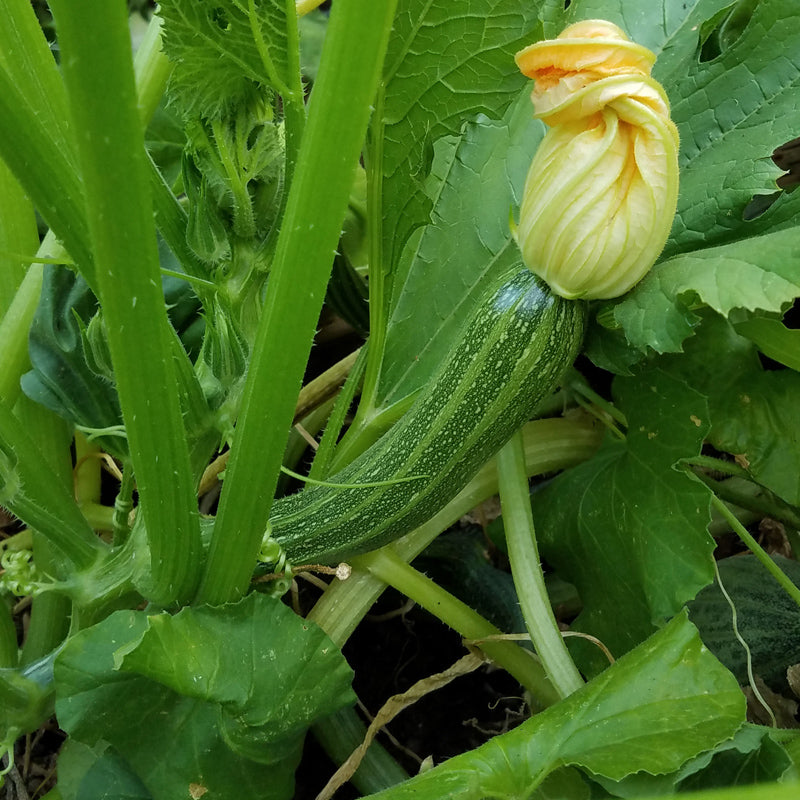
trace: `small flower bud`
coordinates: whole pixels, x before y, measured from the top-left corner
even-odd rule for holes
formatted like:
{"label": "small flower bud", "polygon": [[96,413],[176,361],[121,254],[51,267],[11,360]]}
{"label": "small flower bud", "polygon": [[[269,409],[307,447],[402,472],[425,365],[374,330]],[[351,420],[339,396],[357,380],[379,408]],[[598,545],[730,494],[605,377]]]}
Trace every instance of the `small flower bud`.
{"label": "small flower bud", "polygon": [[630,41],[618,27],[603,20],[588,20],[567,27],[557,39],[541,41],[519,52],[515,58],[522,72],[536,81],[532,96],[536,116],[550,126],[533,159],[524,188],[517,238],[526,265],[549,284],[553,291],[566,298],[609,299],[626,293],[645,275],[660,254],[669,235],[677,203],[678,183],[678,135],[663,88],[649,75],[656,56],[646,48]]}

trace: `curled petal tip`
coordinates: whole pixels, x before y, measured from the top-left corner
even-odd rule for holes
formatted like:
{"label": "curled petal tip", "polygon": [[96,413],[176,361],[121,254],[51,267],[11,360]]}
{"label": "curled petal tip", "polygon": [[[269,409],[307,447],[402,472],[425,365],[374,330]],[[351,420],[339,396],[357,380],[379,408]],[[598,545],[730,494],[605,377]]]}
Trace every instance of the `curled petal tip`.
{"label": "curled petal tip", "polygon": [[533,160],[523,194],[517,240],[527,266],[549,282],[555,292],[569,298],[605,299],[622,295],[643,277],[658,257],[669,233],[677,202],[678,174],[678,137],[663,88],[649,74],[656,57],[648,49],[630,41],[619,27],[603,20],[589,20],[569,26],[557,39],[538,42],[517,54],[519,68],[536,81],[532,97],[537,115],[550,127]]}

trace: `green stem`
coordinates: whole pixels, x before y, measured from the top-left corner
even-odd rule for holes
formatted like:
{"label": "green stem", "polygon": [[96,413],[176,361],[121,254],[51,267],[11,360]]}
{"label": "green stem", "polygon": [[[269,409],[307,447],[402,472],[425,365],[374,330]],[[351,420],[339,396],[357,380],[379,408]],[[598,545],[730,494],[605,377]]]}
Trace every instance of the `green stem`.
{"label": "green stem", "polygon": [[695,476],[711,489],[714,494],[736,506],[770,517],[794,529],[800,528],[800,516],[797,509],[776,496],[767,489],[749,480],[736,477],[737,473],[731,473],[735,476],[722,481],[718,481],[708,475],[701,472],[693,472]]}
{"label": "green stem", "polygon": [[101,487],[102,465],[99,455],[101,451],[100,447],[87,439],[83,433],[76,432],[74,438],[75,455],[74,492],[77,503],[83,509],[86,504],[99,503],[101,498]]}
{"label": "green stem", "polygon": [[3,597],[0,597],[0,669],[11,668],[16,668],[18,661],[18,647],[16,629],[13,619],[11,609],[9,605]]}
{"label": "green stem", "polygon": [[380,91],[376,99],[376,110],[369,130],[369,145],[365,154],[367,182],[367,226],[369,261],[369,304],[371,355],[367,362],[362,399],[353,426],[357,430],[367,424],[375,412],[374,402],[379,380],[385,346],[387,318],[383,261],[382,203],[384,104],[384,92]]}
{"label": "green stem", "polygon": [[530,495],[525,466],[523,438],[518,432],[497,454],[497,463],[500,495],[510,564],[523,615],[535,649],[552,684],[562,699],[582,687],[583,681],[570,655],[560,631],[548,597],[538,551],[531,509]]}
{"label": "green stem", "polygon": [[76,162],[75,142],[69,124],[65,92],[59,71],[31,4],[26,0],[0,0],[0,95],[0,119],[2,123],[0,154],[48,225],[55,231],[88,281],[93,285],[93,270],[81,180]]}
{"label": "green stem", "polygon": [[283,102],[286,136],[286,180],[288,185],[294,173],[306,120],[306,112],[300,60],[299,33],[297,20],[298,16],[295,6],[294,0],[286,0],[287,40],[287,72],[289,83],[282,97]]}
{"label": "green stem", "polygon": [[98,4],[90,0],[54,0],[51,4],[58,28],[63,71],[82,171],[94,262],[103,266],[96,273],[97,294],[107,323],[108,340],[151,553],[150,599],[160,603],[187,600],[193,593],[200,576],[201,541],[188,449],[181,413],[171,331],[163,299],[143,133],[134,80],[126,6],[115,3]]}
{"label": "green stem", "polygon": [[117,496],[114,503],[114,510],[112,520],[113,543],[115,547],[124,544],[130,533],[129,517],[133,507],[134,474],[129,463],[123,464],[122,478]]}
{"label": "green stem", "polygon": [[0,256],[0,319],[6,313],[19,286],[24,278],[26,264],[11,253],[33,253],[39,245],[34,209],[15,178],[2,160],[0,161],[0,245],[0,250],[4,255]]}
{"label": "green stem", "polygon": [[[364,740],[366,733],[366,728],[354,708],[345,708],[313,726],[313,732],[315,737],[336,764],[342,764]],[[364,758],[350,781],[364,796],[381,791],[408,779],[408,774],[378,742],[373,741],[366,753]]]}
{"label": "green stem", "polygon": [[336,400],[333,411],[328,421],[309,473],[309,477],[316,479],[325,479],[329,474],[329,469],[340,434],[357,389],[362,379],[367,358],[369,346],[367,345],[360,349],[350,372]]}
{"label": "green stem", "polygon": [[154,210],[158,227],[165,241],[182,266],[187,275],[201,280],[192,283],[194,287],[201,287],[198,295],[202,301],[207,293],[206,284],[210,284],[209,288],[216,289],[216,285],[211,281],[207,268],[197,257],[187,243],[186,232],[188,221],[187,214],[167,184],[157,166],[148,155],[148,165]]}
{"label": "green stem", "polygon": [[[480,640],[500,635],[501,631],[468,606],[404,561],[393,549],[387,547],[353,559],[353,564],[357,569],[367,571],[376,578],[393,587],[420,605],[468,640]],[[550,705],[558,699],[539,662],[515,643],[506,641],[484,641],[479,646],[488,656],[505,669],[543,705]]]}
{"label": "green stem", "polygon": [[362,144],[394,14],[395,0],[337,0],[332,9],[317,81],[312,91],[306,125],[278,239],[264,308],[256,336],[210,550],[197,601],[212,604],[234,601],[246,591],[270,510],[295,403],[325,291],[348,200],[352,178]]}
{"label": "green stem", "polygon": [[627,428],[627,419],[623,412],[612,403],[606,400],[591,388],[585,380],[582,375],[576,372],[572,372],[567,383],[568,387],[577,394],[585,398],[604,412],[612,419],[624,428]]}
{"label": "green stem", "polygon": [[798,606],[800,606],[800,589],[789,578],[743,526],[727,506],[712,491],[711,496],[711,503],[728,522],[733,530],[779,584],[785,590]]}
{"label": "green stem", "polygon": [[71,493],[60,481],[53,478],[53,468],[27,433],[17,417],[0,403],[0,487],[3,493],[3,504],[17,516],[50,540],[74,569],[85,569],[91,566],[105,547],[96,537],[84,518]]}

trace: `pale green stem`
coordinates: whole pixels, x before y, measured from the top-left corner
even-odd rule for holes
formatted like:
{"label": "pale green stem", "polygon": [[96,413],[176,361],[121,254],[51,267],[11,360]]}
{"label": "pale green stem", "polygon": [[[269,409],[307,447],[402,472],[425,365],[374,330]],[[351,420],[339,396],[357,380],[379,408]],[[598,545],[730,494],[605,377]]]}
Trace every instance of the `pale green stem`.
{"label": "pale green stem", "polygon": [[407,563],[389,546],[354,559],[353,564],[358,569],[367,571],[380,580],[404,594],[470,641],[478,640],[480,648],[493,660],[505,669],[530,692],[537,703],[548,706],[558,699],[547,679],[540,663],[527,651],[510,641],[482,641],[503,633],[467,605],[455,597]]}
{"label": "pale green stem", "polygon": [[530,495],[525,467],[523,437],[519,432],[498,452],[497,461],[500,496],[509,558],[513,577],[523,615],[535,649],[541,660],[546,674],[561,697],[566,697],[583,686],[583,681],[570,655],[560,631],[548,597],[538,551],[531,509]]}

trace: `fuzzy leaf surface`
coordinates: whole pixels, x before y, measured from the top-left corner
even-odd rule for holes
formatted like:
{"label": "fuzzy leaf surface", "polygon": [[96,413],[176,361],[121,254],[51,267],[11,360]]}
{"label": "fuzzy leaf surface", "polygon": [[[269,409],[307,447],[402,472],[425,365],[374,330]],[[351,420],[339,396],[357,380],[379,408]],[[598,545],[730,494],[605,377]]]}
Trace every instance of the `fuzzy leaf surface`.
{"label": "fuzzy leaf surface", "polygon": [[[158,8],[164,22],[165,51],[175,65],[172,81],[172,96],[187,114],[213,118],[229,113],[244,103],[256,101],[266,85],[278,91],[288,83],[288,71],[285,3],[269,0],[256,0],[252,16],[247,0],[221,0],[211,3],[188,0],[165,0]],[[254,29],[261,42],[255,38]]]}

